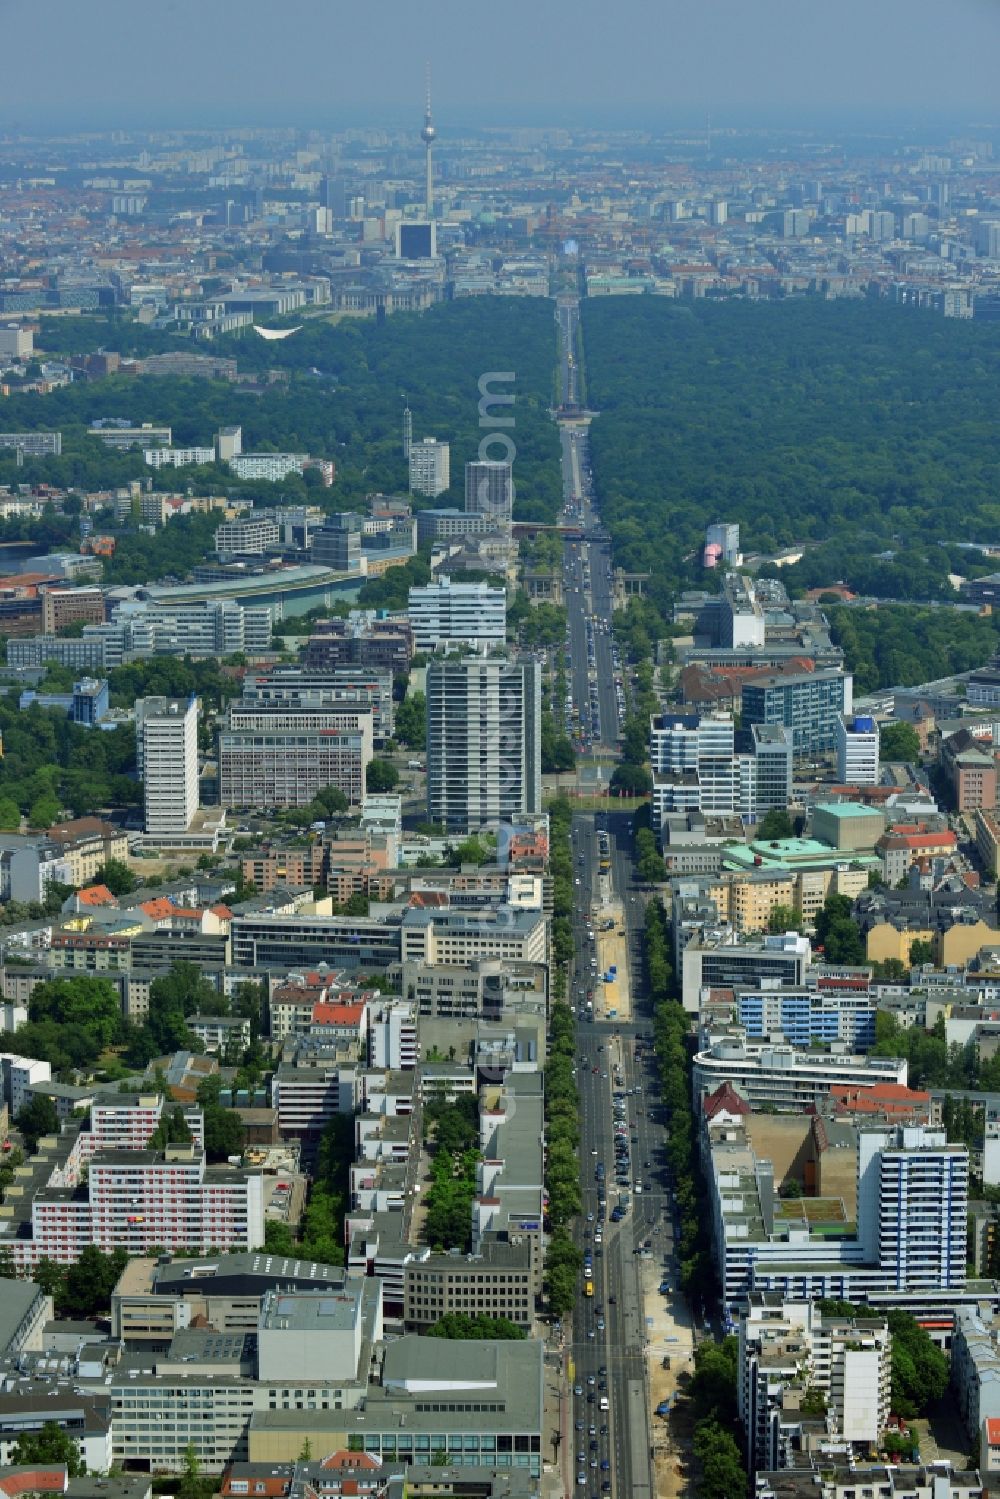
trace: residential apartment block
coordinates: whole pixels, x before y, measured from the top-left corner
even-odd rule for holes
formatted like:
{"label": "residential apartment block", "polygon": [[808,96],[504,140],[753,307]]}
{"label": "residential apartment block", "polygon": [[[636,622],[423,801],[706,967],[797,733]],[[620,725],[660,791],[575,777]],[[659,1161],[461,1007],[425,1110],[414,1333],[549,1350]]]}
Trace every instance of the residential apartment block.
{"label": "residential apartment block", "polygon": [[186,1117],[192,1136],[190,1143],[155,1148],[157,1127],[162,1117],[162,1099],[140,1095],[127,1101],[93,1106],[90,1129],[56,1140],[54,1157],[32,1157],[30,1185],[0,1226],[0,1246],[7,1246],[18,1271],[30,1271],[43,1258],[71,1265],[90,1243],[109,1253],[122,1246],[132,1255],[144,1254],[154,1247],[203,1252],[214,1246],[223,1249],[253,1249],[263,1244],[264,1218],[263,1188],[261,1174],[207,1165],[202,1143],[203,1131],[199,1110]]}
{"label": "residential apartment block", "polygon": [[737,1381],[738,1408],[747,1443],[747,1466],[751,1473],[763,1468],[771,1471],[797,1466],[798,1454],[827,1445],[845,1443],[867,1450],[879,1445],[890,1415],[891,1339],[885,1317],[848,1318],[823,1315],[814,1303],[789,1301],[774,1293],[752,1293],[740,1318]]}
{"label": "residential apartment block", "polygon": [[541,675],[538,661],[529,657],[511,659],[500,657],[434,658],[427,668],[427,795],[429,820],[450,830],[464,832],[497,825],[541,810]]}
{"label": "residential apartment block", "polygon": [[755,1149],[741,1124],[719,1114],[706,1126],[714,1252],[727,1306],[735,1306],[751,1291],[773,1292],[792,1300],[836,1299],[928,1308],[948,1307],[965,1297],[968,1151],[964,1145],[948,1145],[943,1132],[910,1125],[852,1129],[854,1151],[835,1139],[830,1156],[842,1149],[848,1168],[856,1162],[856,1176],[849,1180],[842,1169],[835,1191],[802,1200],[782,1198],[778,1187],[792,1163],[787,1159],[783,1171]]}
{"label": "residential apartment block", "polygon": [[144,830],[153,841],[159,835],[184,834],[191,825],[199,806],[198,700],[192,697],[186,704],[160,698],[139,700],[136,705],[137,735],[142,740],[140,757],[144,796]]}

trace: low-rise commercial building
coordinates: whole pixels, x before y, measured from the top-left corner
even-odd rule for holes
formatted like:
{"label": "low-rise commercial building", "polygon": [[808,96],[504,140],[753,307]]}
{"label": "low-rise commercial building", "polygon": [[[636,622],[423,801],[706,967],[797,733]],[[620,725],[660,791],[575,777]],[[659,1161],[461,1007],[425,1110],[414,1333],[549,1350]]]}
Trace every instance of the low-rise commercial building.
{"label": "low-rise commercial building", "polygon": [[541,910],[524,910],[502,905],[490,910],[406,909],[400,926],[402,962],[462,966],[480,959],[499,959],[522,963],[543,963],[547,961],[547,922]]}
{"label": "low-rise commercial building", "polygon": [[286,1461],[298,1455],[305,1439],[331,1450],[369,1451],[378,1458],[422,1461],[444,1452],[451,1467],[523,1468],[534,1477],[541,1477],[544,1380],[543,1345],[539,1340],[486,1343],[428,1339],[410,1335],[387,1344],[381,1359],[380,1384],[370,1387],[361,1409],[321,1410],[276,1409],[255,1411],[250,1421],[247,1444],[250,1461]]}
{"label": "low-rise commercial building", "polygon": [[506,1319],[530,1333],[533,1324],[536,1294],[531,1245],[524,1239],[516,1243],[488,1237],[479,1256],[458,1257],[447,1254],[435,1254],[425,1249],[411,1251],[404,1264],[404,1321],[408,1330],[423,1332],[443,1317],[452,1315]]}

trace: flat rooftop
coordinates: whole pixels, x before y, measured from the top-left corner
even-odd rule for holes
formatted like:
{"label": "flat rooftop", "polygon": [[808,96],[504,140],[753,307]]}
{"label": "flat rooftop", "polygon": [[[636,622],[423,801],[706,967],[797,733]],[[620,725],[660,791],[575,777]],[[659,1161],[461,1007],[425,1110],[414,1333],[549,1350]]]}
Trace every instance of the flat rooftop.
{"label": "flat rooftop", "polygon": [[260,1331],[283,1331],[287,1330],[317,1332],[353,1331],[357,1325],[361,1311],[361,1296],[358,1291],[346,1289],[342,1291],[313,1294],[300,1292],[294,1295],[277,1293],[266,1296],[261,1306]]}

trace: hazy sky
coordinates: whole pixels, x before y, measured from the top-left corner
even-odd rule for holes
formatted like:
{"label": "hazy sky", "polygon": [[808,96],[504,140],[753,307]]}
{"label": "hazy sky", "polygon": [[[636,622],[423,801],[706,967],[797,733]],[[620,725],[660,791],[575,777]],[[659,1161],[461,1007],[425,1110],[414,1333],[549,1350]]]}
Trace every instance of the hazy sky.
{"label": "hazy sky", "polygon": [[992,124],[999,118],[1000,0],[492,0],[370,0],[346,4],[341,0],[0,0],[0,27],[5,63],[0,91],[0,126],[58,124],[282,120],[332,125],[351,117],[368,122],[420,112],[425,57],[433,63],[435,113],[444,134],[451,119],[495,123],[543,119],[572,122],[641,113],[646,122],[702,121],[708,110],[721,125],[759,118],[860,122],[885,117]]}

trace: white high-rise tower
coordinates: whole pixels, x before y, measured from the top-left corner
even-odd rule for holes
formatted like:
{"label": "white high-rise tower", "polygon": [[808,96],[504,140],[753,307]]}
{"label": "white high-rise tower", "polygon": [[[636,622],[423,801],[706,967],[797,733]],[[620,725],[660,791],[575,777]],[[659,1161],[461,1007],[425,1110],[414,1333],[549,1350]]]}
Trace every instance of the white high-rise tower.
{"label": "white high-rise tower", "polygon": [[421,132],[421,138],[425,145],[426,167],[425,198],[425,210],[428,220],[433,219],[432,147],[437,133],[432,121],[430,87],[430,66],[428,62],[426,74],[426,98],[424,123]]}
{"label": "white high-rise tower", "polygon": [[148,835],[185,833],[189,827],[199,807],[198,746],[199,702],[192,696],[187,703],[161,698],[148,698],[136,702],[138,734],[141,738],[141,773],[144,790],[144,829]]}

